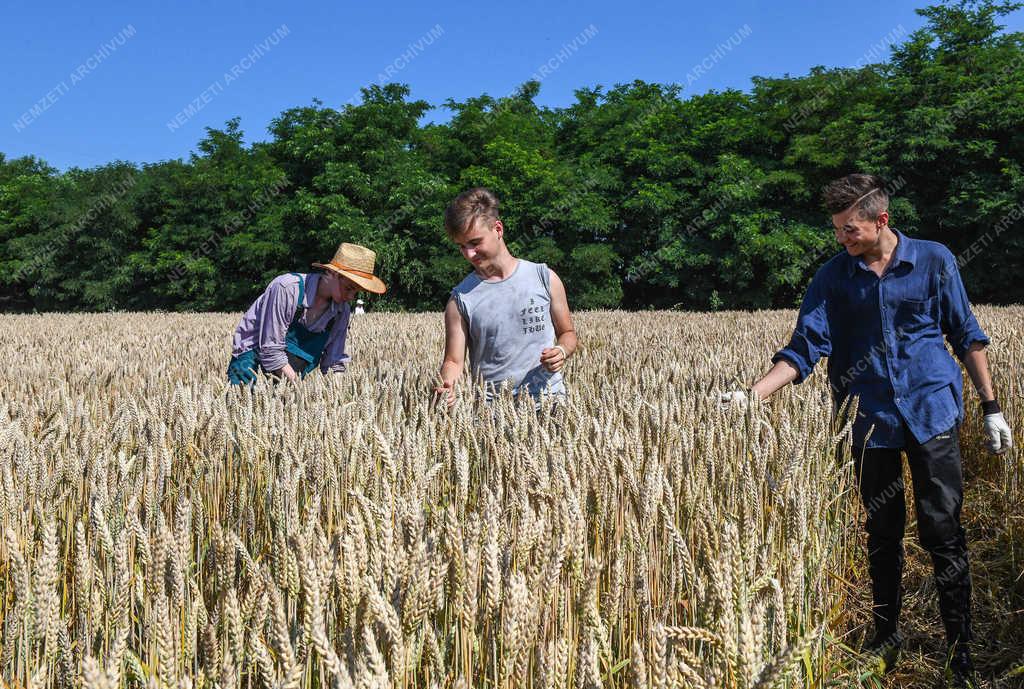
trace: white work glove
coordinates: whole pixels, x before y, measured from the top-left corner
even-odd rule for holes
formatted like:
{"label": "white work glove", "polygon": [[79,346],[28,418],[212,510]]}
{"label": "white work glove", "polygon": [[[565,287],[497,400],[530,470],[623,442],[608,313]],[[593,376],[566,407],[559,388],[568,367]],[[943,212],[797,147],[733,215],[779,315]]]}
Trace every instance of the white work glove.
{"label": "white work glove", "polygon": [[723,392],[719,393],[718,400],[718,407],[723,410],[736,408],[745,411],[749,403],[749,398],[747,392],[742,390],[735,390],[733,391]]}
{"label": "white work glove", "polygon": [[1003,454],[1012,447],[1012,436],[1010,427],[1006,421],[1002,412],[987,414],[983,417],[983,423],[985,438],[984,445],[989,452],[996,454]]}

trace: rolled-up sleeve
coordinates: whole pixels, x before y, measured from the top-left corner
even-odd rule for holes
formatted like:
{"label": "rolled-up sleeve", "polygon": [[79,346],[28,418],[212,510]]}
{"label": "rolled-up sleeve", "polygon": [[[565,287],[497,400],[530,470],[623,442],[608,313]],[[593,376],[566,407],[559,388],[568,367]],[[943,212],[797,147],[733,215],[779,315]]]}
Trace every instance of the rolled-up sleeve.
{"label": "rolled-up sleeve", "polygon": [[351,311],[348,303],[343,306],[332,327],[327,344],[320,363],[321,373],[333,373],[346,372],[348,364],[351,360],[345,351],[345,347]]}
{"label": "rolled-up sleeve", "polygon": [[276,281],[269,286],[263,306],[257,334],[257,353],[261,366],[268,371],[276,371],[288,364],[286,349],[286,335],[297,308],[297,286],[293,289]]}
{"label": "rolled-up sleeve", "polygon": [[987,345],[991,342],[986,334],[980,327],[972,311],[954,256],[948,250],[943,253],[943,269],[940,282],[940,320],[941,328],[950,346],[961,361],[971,345],[977,341]]}
{"label": "rolled-up sleeve", "polygon": [[795,328],[790,341],[786,347],[777,352],[772,359],[773,363],[784,359],[793,364],[799,373],[794,383],[799,384],[812,372],[815,365],[821,357],[830,355],[832,348],[827,312],[826,279],[820,270],[811,283],[803,300]]}

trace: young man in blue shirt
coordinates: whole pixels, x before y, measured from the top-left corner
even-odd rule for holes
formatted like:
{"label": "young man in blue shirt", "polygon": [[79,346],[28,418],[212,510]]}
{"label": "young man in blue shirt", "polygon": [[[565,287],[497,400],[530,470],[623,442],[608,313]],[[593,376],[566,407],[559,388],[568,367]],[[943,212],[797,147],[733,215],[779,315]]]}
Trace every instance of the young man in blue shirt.
{"label": "young man in blue shirt", "polygon": [[[866,514],[875,637],[867,646],[889,666],[896,660],[902,639],[899,630],[905,508],[900,452],[906,452],[912,477],[920,541],[932,556],[941,613],[951,651],[950,668],[954,686],[973,686],[973,673],[967,643],[971,638],[970,601],[971,585],[965,537],[959,520],[963,494],[958,428],[963,418],[961,369],[945,349],[944,337],[966,369],[981,398],[987,449],[1000,455],[1012,446],[1011,433],[994,395],[985,347],[990,342],[973,315],[953,254],[939,243],[910,238],[889,227],[888,196],[882,178],[853,173],[826,186],[824,202],[832,216],[836,240],[845,248],[818,271],[807,290],[790,343],[773,357],[773,368],[751,387],[751,397],[762,400],[789,383],[802,383],[821,357],[828,357],[828,376],[836,409],[850,396],[860,398],[853,430],[855,467]],[[746,402],[746,393],[734,392],[726,396],[729,401]]]}

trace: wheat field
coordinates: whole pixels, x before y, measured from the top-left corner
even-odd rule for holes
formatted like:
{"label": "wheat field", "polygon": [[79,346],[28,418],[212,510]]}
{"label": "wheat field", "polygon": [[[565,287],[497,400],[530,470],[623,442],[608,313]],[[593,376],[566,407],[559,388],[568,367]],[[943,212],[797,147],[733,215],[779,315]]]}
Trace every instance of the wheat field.
{"label": "wheat field", "polygon": [[[352,318],[349,373],[308,379],[300,386],[260,384],[252,391],[227,388],[224,375],[236,314],[60,314],[0,316],[0,347],[8,363],[0,373],[0,676],[9,688],[303,687],[711,687],[734,688],[870,686],[851,651],[866,633],[869,599],[852,466],[836,448],[848,442],[845,429],[832,427],[823,364],[805,384],[784,390],[759,408],[721,411],[709,395],[754,380],[792,329],[794,312],[704,314],[597,312],[576,315],[582,348],[566,369],[571,399],[552,412],[504,399],[488,408],[477,405],[464,386],[452,411],[430,406],[443,339],[440,314],[372,314]],[[980,666],[993,686],[1011,686],[1020,663],[1024,516],[1020,455],[993,459],[980,454],[976,397],[969,391],[963,437],[969,480],[965,512],[975,571]],[[1024,399],[1024,307],[981,308],[976,313],[990,336],[994,377],[1008,420],[1021,440]],[[902,681],[936,677],[941,630],[924,559],[909,540],[908,613],[912,649]]]}

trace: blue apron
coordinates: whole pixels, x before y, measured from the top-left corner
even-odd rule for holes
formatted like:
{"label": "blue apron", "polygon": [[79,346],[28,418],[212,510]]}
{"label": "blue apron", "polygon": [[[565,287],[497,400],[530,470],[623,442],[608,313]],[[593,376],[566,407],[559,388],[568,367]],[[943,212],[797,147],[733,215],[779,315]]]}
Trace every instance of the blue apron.
{"label": "blue apron", "polygon": [[[299,273],[289,273],[299,278],[299,289],[297,309],[286,335],[285,348],[287,352],[307,362],[307,366],[298,372],[301,378],[316,369],[320,361],[334,323],[333,317],[328,323],[322,332],[313,332],[299,322],[304,312],[305,280]],[[260,371],[265,371],[260,364],[254,348],[230,359],[227,374],[230,383],[237,385],[244,384],[253,385]]]}

